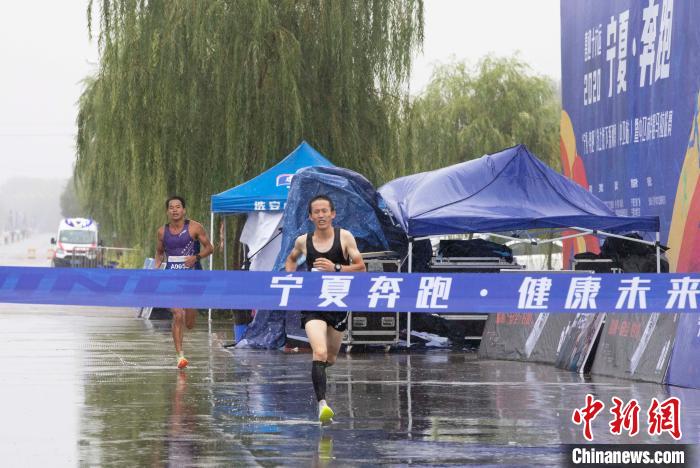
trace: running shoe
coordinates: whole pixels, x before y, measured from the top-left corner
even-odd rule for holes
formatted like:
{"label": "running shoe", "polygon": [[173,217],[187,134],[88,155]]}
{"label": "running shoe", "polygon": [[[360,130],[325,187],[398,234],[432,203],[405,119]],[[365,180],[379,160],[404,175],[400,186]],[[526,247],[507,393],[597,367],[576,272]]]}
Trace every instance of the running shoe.
{"label": "running shoe", "polygon": [[185,357],[181,357],[178,359],[177,368],[179,369],[183,369],[188,366],[188,361]]}
{"label": "running shoe", "polygon": [[332,409],[326,404],[321,404],[319,410],[319,420],[322,424],[326,424],[331,422],[334,415],[334,413]]}

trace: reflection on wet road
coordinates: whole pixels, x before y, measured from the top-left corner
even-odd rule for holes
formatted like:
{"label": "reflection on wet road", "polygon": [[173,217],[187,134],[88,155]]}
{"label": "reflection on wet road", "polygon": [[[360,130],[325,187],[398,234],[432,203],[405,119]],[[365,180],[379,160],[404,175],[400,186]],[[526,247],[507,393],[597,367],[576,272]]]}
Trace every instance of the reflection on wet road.
{"label": "reflection on wet road", "polygon": [[[612,396],[638,400],[644,409],[653,397],[680,396],[683,407],[683,443],[698,443],[700,400],[698,391],[599,377],[583,377],[548,366],[501,361],[477,361],[475,354],[450,351],[373,353],[344,356],[329,371],[329,401],[336,412],[336,422],[323,429],[316,423],[309,354],[286,354],[279,351],[225,350],[221,343],[230,339],[230,324],[215,324],[212,336],[203,317],[184,341],[191,368],[177,371],[168,322],[143,322],[131,310],[0,305],[0,354],[2,361],[0,452],[4,466],[110,466],[211,466],[215,465],[276,466],[333,466],[389,464],[478,464],[559,465],[564,443],[583,442],[582,429],[571,422],[572,409],[583,406],[587,392],[608,403]],[[593,421],[596,443],[672,442],[671,437],[653,438],[643,432],[633,438],[609,434],[607,414]]]}

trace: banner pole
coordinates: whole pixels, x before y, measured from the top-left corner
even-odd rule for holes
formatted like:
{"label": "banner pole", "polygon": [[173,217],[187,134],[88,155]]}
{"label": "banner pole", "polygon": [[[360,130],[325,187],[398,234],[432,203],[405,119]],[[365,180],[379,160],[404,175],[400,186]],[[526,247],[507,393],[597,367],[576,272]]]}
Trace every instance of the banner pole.
{"label": "banner pole", "polygon": [[656,233],[656,255],[657,273],[661,273],[660,252],[660,233],[658,230]]}

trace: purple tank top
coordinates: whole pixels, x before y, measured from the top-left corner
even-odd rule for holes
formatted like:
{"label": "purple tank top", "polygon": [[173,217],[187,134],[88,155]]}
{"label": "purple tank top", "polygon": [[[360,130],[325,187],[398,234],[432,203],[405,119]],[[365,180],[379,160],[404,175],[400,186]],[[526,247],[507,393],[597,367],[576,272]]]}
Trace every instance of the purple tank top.
{"label": "purple tank top", "polygon": [[196,254],[195,249],[195,240],[189,235],[189,220],[185,220],[184,226],[182,230],[179,234],[171,234],[168,223],[165,225],[163,241],[164,249],[167,256],[191,256]]}

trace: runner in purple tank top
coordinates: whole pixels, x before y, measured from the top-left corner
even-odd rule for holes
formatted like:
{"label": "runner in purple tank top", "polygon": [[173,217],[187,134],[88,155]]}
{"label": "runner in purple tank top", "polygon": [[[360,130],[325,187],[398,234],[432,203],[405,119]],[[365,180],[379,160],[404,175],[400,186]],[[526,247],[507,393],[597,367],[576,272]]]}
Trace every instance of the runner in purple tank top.
{"label": "runner in purple tank top", "polygon": [[[166,269],[182,270],[201,269],[200,260],[213,253],[213,248],[202,225],[194,220],[186,219],[185,201],[182,197],[172,196],[166,202],[166,207],[169,223],[159,228],[157,235],[158,239],[155,260],[156,268],[161,268],[164,262]],[[182,348],[184,328],[192,329],[195,324],[196,309],[173,308],[172,334],[177,355],[177,367],[181,369],[189,365]]]}

